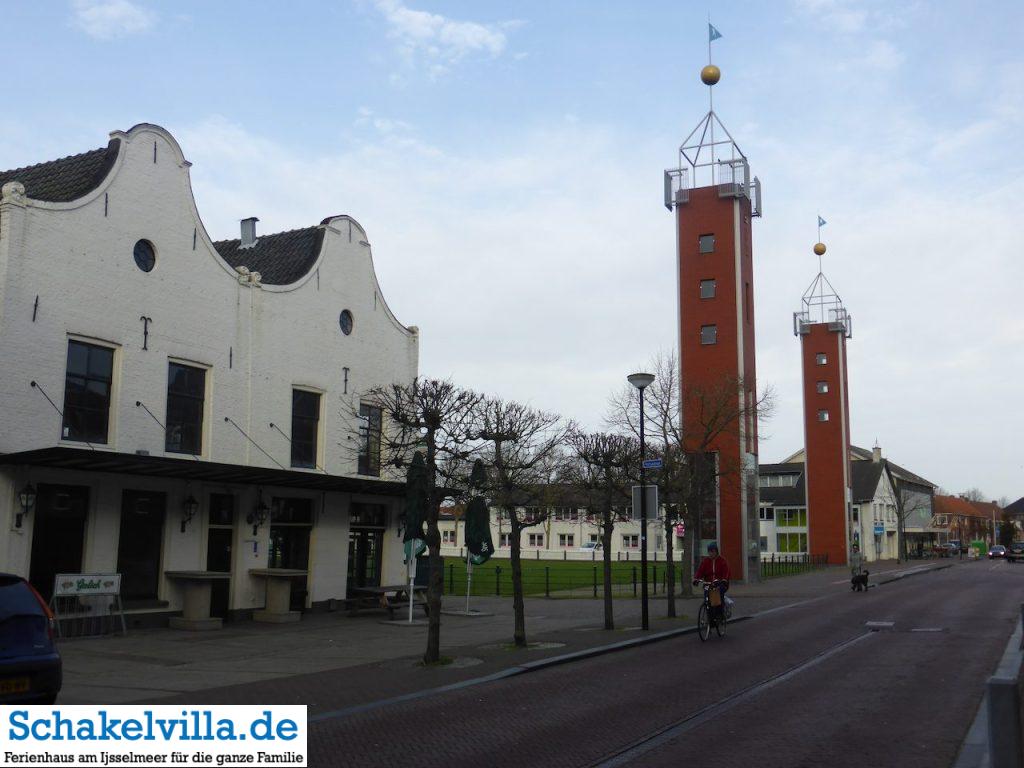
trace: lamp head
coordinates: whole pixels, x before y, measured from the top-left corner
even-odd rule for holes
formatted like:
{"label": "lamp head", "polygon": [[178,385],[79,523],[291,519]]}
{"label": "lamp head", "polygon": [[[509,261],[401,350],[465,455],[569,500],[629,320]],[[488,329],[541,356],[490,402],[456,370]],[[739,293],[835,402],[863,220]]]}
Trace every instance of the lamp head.
{"label": "lamp head", "polygon": [[641,391],[651,384],[655,379],[655,375],[648,373],[643,373],[639,372],[629,375],[627,378],[628,382]]}

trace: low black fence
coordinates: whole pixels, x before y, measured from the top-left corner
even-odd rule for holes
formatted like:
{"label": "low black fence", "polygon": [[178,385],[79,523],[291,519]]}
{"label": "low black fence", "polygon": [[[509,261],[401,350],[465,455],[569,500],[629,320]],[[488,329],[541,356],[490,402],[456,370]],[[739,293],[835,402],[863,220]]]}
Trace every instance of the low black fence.
{"label": "low black fence", "polygon": [[817,555],[809,554],[788,554],[772,553],[771,557],[762,557],[761,562],[761,578],[771,578],[802,573],[821,568],[827,567],[829,563],[828,554]]}
{"label": "low black fence", "polygon": [[[560,563],[553,565],[540,565],[529,563],[534,567],[524,567],[522,575],[523,593],[528,596],[561,597],[604,597],[603,566],[570,562],[568,569]],[[505,562],[473,567],[471,594],[481,596],[511,597],[513,593],[511,567]],[[617,597],[638,597],[641,591],[642,581],[640,564],[615,563],[611,576],[612,594]],[[445,566],[444,593],[452,596],[465,595],[467,587],[467,575],[464,563],[448,561]],[[652,595],[664,594],[667,588],[666,564],[649,563],[647,575],[648,589]],[[675,577],[678,591],[679,570],[677,566]]]}

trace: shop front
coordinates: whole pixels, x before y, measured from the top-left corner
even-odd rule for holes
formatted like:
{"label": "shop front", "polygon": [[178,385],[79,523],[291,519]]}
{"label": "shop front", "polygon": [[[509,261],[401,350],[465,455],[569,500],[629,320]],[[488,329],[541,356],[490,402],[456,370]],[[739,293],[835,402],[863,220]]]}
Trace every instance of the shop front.
{"label": "shop front", "polygon": [[[174,617],[179,628],[208,629],[220,627],[220,620],[246,619],[267,608],[270,578],[257,572],[288,573],[284,611],[298,615],[345,598],[352,583],[365,587],[400,578],[403,571],[397,512],[405,486],[397,482],[303,471],[283,470],[59,447],[0,456],[0,523],[11,531],[0,551],[0,570],[24,574],[47,600],[52,595],[56,574],[120,573],[120,595],[128,626],[165,626]],[[27,509],[20,503],[18,489],[30,485],[35,491],[34,503]]]}

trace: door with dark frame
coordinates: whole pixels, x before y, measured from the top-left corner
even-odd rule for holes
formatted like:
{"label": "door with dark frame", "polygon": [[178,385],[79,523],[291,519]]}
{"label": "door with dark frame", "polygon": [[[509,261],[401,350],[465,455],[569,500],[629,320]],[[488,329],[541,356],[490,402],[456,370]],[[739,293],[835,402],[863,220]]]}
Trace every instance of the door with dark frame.
{"label": "door with dark frame", "polygon": [[381,586],[383,537],[387,521],[387,514],[385,505],[353,502],[351,506],[347,580],[347,591],[349,598],[355,588]]}
{"label": "door with dark frame", "polygon": [[[206,570],[214,572],[232,572],[232,554],[235,512],[235,497],[229,494],[209,494],[209,517]],[[230,580],[217,580],[211,582],[211,603],[210,616],[227,619],[229,611]]]}
{"label": "door with dark frame", "polygon": [[118,570],[122,575],[122,598],[126,604],[130,601],[136,605],[157,604],[158,598],[166,501],[166,494],[157,492],[124,490],[122,496],[122,507],[118,548]]}
{"label": "door with dark frame", "polygon": [[84,486],[74,486],[39,484],[36,505],[33,511],[34,518],[29,580],[45,600],[52,598],[55,576],[59,573],[78,573],[82,572],[85,529],[89,503],[89,488]]}

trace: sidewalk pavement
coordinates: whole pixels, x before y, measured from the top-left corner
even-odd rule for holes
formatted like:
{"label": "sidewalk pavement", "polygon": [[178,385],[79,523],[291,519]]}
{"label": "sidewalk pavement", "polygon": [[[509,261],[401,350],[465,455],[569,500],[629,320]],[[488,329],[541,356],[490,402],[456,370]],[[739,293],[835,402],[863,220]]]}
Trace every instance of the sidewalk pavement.
{"label": "sidewalk pavement", "polygon": [[[511,598],[472,597],[472,608],[493,615],[476,617],[443,614],[441,630],[442,653],[451,663],[426,669],[419,662],[425,646],[427,627],[421,617],[411,625],[384,621],[386,615],[373,612],[350,616],[342,612],[304,615],[300,623],[279,625],[244,622],[227,624],[223,630],[197,633],[167,629],[134,630],[126,637],[85,638],[61,642],[60,649],[64,662],[64,687],[59,700],[66,704],[124,703],[134,701],[153,703],[307,703],[311,712],[342,708],[491,674],[511,666],[640,636],[640,600],[618,598],[613,602],[617,630],[603,630],[603,600],[590,598],[526,598],[526,627],[531,649],[512,649],[513,615]],[[734,584],[729,593],[735,599],[734,618],[849,590],[848,571],[841,566],[785,577],[756,584]],[[651,631],[695,625],[699,599],[677,599],[678,619],[665,619],[666,601],[662,594],[650,602]],[[871,580],[957,563],[953,559],[910,564],[874,563]],[[444,609],[460,611],[465,608],[465,596],[444,597]]]}

